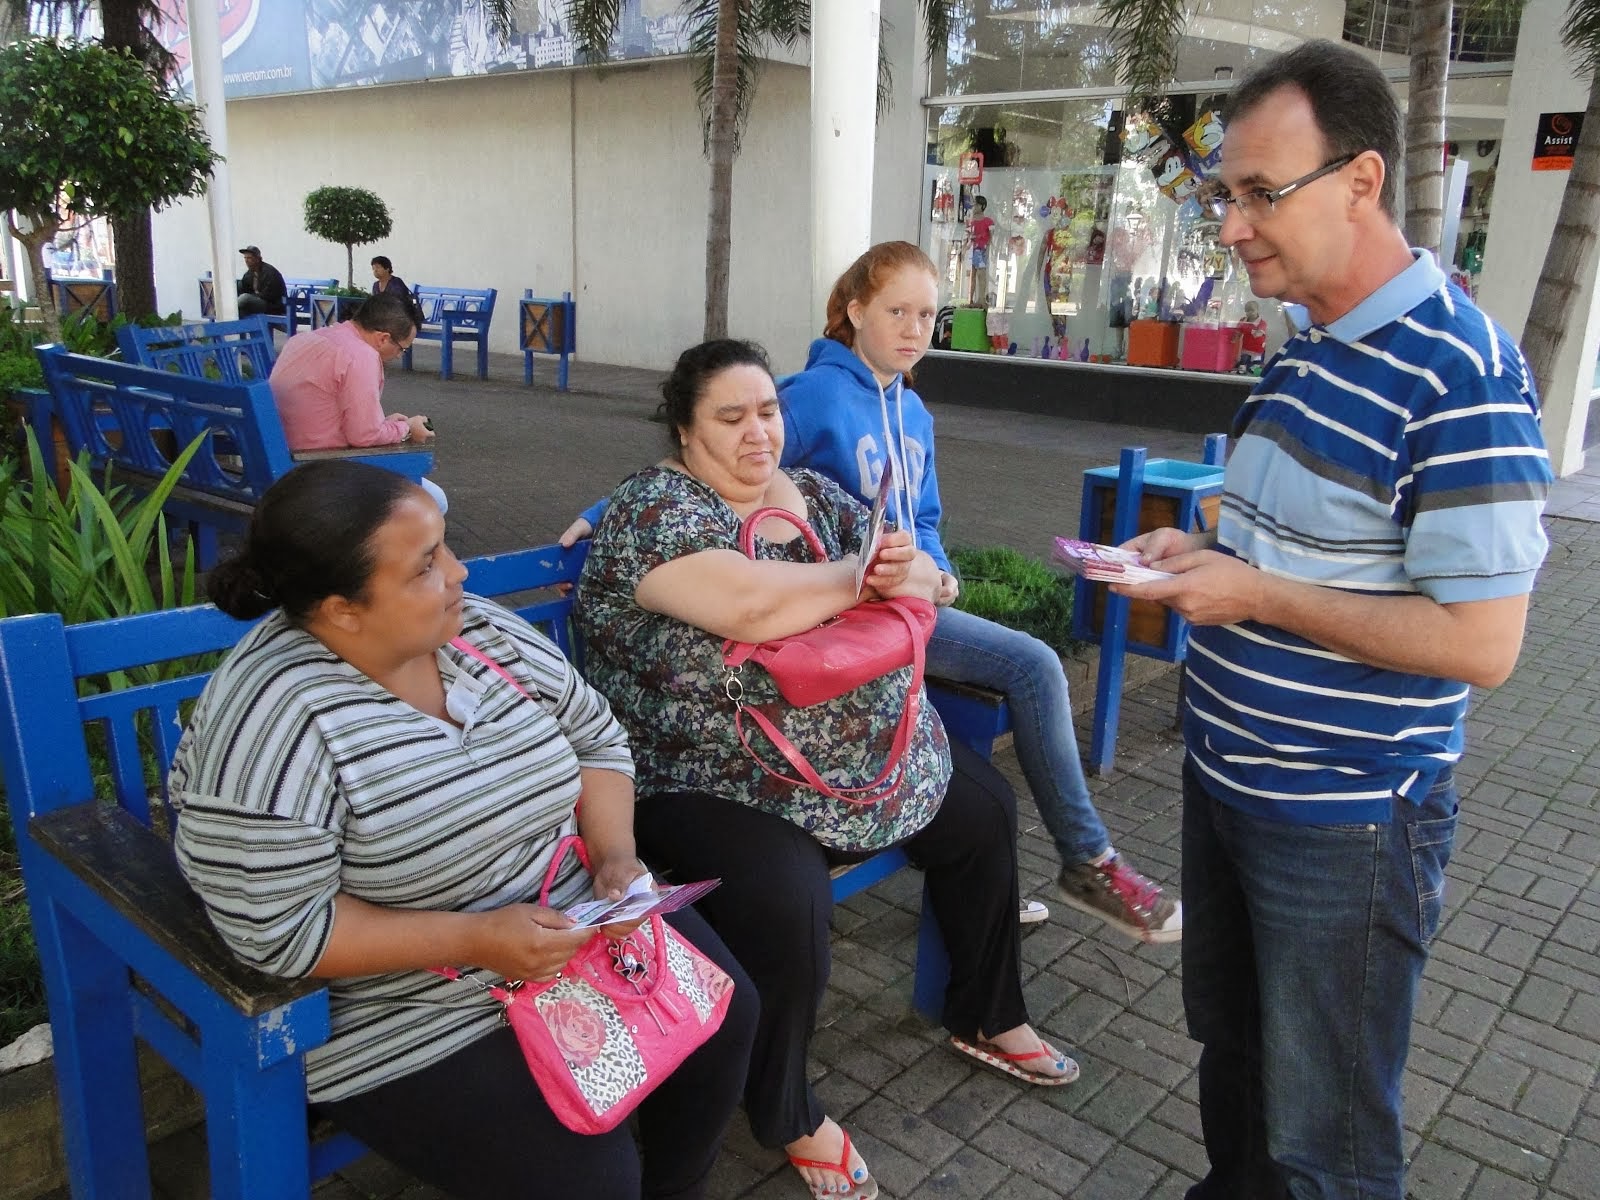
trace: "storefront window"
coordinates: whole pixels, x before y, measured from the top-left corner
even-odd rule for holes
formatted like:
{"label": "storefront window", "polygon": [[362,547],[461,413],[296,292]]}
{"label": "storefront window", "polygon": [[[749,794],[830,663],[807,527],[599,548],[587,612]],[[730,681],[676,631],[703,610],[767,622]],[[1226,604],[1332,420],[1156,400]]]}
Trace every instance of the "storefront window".
{"label": "storefront window", "polygon": [[[1282,340],[1283,324],[1271,319],[1278,305],[1257,303],[1219,240],[1220,227],[1193,199],[1204,174],[1214,168],[1221,137],[1220,96],[1175,96],[1162,116],[1126,115],[1116,100],[1083,100],[949,107],[931,114],[929,162],[925,170],[926,248],[941,271],[941,301],[951,307],[951,348],[1154,366],[1196,365],[1211,370],[1247,370]],[[1179,347],[1184,323],[1205,329],[1187,350]]]}

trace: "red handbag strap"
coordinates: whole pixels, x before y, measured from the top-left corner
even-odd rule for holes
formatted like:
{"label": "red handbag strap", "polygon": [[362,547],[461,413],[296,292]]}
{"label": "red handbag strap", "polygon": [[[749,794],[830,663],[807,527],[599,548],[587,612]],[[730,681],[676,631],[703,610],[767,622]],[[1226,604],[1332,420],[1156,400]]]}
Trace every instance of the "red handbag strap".
{"label": "red handbag strap", "polygon": [[828,561],[827,553],[813,527],[803,518],[785,508],[777,507],[766,507],[757,510],[744,520],[740,534],[740,548],[747,558],[755,558],[754,542],[756,528],[764,519],[777,518],[785,520],[797,527],[805,538],[809,547],[819,562]]}
{"label": "red handbag strap", "polygon": [[[920,625],[908,607],[893,600],[886,601],[906,623],[911,633],[913,659],[912,674],[894,739],[885,766],[873,781],[859,786],[835,788],[826,783],[801,753],[764,714],[755,708],[739,704],[735,716],[736,730],[743,746],[760,767],[775,778],[795,786],[806,786],[843,803],[867,805],[879,802],[893,789],[889,781],[902,760],[914,732],[919,710],[919,696],[924,677],[925,651]],[[746,711],[798,774],[799,778],[785,775],[764,761],[750,743],[742,725],[742,717]]]}
{"label": "red handbag strap", "polygon": [[568,851],[575,849],[584,868],[592,873],[591,862],[581,835],[571,834],[563,837],[558,843],[546,874],[539,898],[539,904],[547,907],[550,892],[559,869]]}
{"label": "red handbag strap", "polygon": [[531,699],[537,699],[501,665],[468,642],[462,637],[458,636],[451,639],[449,643],[452,647],[485,664],[492,671],[504,679],[519,692]]}

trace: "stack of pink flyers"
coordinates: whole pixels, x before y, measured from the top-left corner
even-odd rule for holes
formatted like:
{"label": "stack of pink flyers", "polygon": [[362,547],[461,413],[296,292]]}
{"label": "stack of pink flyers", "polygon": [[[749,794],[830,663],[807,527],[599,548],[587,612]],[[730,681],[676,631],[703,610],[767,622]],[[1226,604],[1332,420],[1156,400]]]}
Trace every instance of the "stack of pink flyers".
{"label": "stack of pink flyers", "polygon": [[620,900],[601,899],[582,902],[565,909],[565,915],[575,920],[574,929],[628,923],[668,913],[690,905],[719,885],[719,878],[678,885],[657,885],[652,875],[646,872],[635,879],[624,896]]}
{"label": "stack of pink flyers", "polygon": [[1143,565],[1137,553],[1115,547],[1073,539],[1057,537],[1055,543],[1054,560],[1068,570],[1092,581],[1135,584],[1173,578],[1172,573],[1156,570]]}

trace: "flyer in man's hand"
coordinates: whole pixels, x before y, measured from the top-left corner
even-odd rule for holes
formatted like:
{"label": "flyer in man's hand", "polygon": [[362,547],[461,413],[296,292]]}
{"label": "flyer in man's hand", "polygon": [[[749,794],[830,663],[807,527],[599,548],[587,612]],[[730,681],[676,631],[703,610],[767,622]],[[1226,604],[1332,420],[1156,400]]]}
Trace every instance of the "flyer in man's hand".
{"label": "flyer in man's hand", "polygon": [[721,879],[712,879],[679,885],[657,885],[649,872],[636,877],[621,900],[600,899],[582,902],[566,909],[563,914],[575,920],[574,928],[586,928],[625,923],[670,913],[693,903],[719,885]]}
{"label": "flyer in man's hand", "polygon": [[870,510],[867,535],[858,559],[855,580],[857,597],[861,595],[868,572],[881,547],[881,542],[887,526],[887,500],[895,484],[892,458],[886,458],[879,481],[878,489]]}
{"label": "flyer in man's hand", "polygon": [[1070,571],[1092,581],[1130,584],[1156,581],[1175,577],[1171,573],[1153,569],[1142,564],[1137,553],[1120,548],[1073,539],[1056,537],[1054,555],[1055,561]]}

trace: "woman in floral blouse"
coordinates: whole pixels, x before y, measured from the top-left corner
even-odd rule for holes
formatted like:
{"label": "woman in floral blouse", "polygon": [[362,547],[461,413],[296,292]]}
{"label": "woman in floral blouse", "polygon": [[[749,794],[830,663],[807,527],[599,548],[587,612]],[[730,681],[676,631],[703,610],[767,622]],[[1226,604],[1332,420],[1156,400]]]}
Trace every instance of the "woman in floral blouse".
{"label": "woman in floral blouse", "polygon": [[[830,869],[900,843],[927,873],[930,895],[953,964],[943,1018],[956,1047],[1029,1082],[1060,1085],[1076,1078],[1077,1065],[1041,1040],[1029,1025],[1020,983],[1015,799],[1002,777],[976,755],[950,742],[926,698],[890,793],[876,804],[849,804],[769,776],[740,744],[724,682],[722,640],[759,641],[801,632],[856,604],[856,561],[867,523],[867,510],[832,481],[811,470],[779,470],[784,428],[765,353],[751,342],[712,341],[684,352],[664,386],[662,412],[673,433],[674,453],[619,485],[594,540],[578,594],[590,678],[628,729],[637,771],[636,832],[642,854],[687,878],[720,877],[724,884],[698,905],[752,978],[762,1000],[744,1103],[758,1141],[784,1148],[814,1192],[869,1200],[878,1187],[842,1129],[826,1115],[806,1078],[807,1051],[829,972]],[[784,733],[834,786],[870,781],[886,761],[910,671],[895,672],[830,702],[799,709],[783,705],[765,672],[751,668],[742,674],[745,701],[779,717]],[[867,596],[933,598],[940,585],[938,569],[906,532],[889,533],[865,583]],[[737,550],[743,518],[772,505],[807,519],[828,554],[818,563],[792,525],[772,518],[758,526],[755,561]],[[747,725],[753,744],[770,762],[782,760],[763,736]]]}

